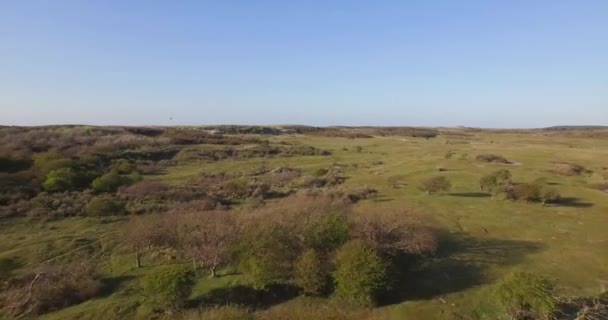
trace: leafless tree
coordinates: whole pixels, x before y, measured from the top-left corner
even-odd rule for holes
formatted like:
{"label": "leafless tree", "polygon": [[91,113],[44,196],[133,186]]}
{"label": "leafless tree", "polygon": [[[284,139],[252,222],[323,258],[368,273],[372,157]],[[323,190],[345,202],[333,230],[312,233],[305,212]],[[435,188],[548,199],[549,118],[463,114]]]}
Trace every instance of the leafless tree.
{"label": "leafless tree", "polygon": [[187,252],[192,259],[196,267],[203,267],[209,269],[211,277],[215,277],[218,268],[228,263],[232,255],[232,250],[238,236],[238,226],[235,219],[232,214],[224,211],[204,211],[195,213],[182,213],[177,216],[179,245]]}
{"label": "leafless tree", "polygon": [[385,253],[390,255],[395,254],[400,252],[405,253],[416,254],[433,253],[438,248],[437,237],[434,231],[425,225],[423,218],[416,214],[404,210],[402,211],[385,211],[358,213],[353,217],[355,224],[353,236],[371,242],[379,252]]}

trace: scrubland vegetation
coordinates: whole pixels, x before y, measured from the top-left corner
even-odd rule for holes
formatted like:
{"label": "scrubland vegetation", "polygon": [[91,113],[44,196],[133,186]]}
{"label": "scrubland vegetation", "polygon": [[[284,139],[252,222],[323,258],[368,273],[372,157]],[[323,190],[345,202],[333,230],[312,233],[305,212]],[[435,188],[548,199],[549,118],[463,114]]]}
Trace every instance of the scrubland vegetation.
{"label": "scrubland vegetation", "polygon": [[606,287],[608,283],[608,180],[606,132],[600,129],[508,131],[504,130],[349,127],[318,128],[305,126],[136,127],[59,126],[26,128],[0,127],[0,318],[85,319],[551,319],[608,319]]}

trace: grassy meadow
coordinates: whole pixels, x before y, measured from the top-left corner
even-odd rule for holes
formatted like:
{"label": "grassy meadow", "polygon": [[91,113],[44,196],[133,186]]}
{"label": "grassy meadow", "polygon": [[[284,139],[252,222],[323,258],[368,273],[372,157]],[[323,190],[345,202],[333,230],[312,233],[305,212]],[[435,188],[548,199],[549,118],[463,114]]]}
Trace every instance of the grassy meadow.
{"label": "grassy meadow", "polygon": [[[174,187],[187,186],[198,176],[215,173],[246,174],[257,168],[297,168],[310,175],[320,169],[338,165],[346,181],[334,188],[349,190],[367,186],[378,191],[377,196],[355,203],[357,211],[407,209],[427,217],[441,234],[438,252],[408,275],[408,289],[379,306],[365,312],[371,319],[451,319],[456,314],[492,314],[492,303],[486,301],[500,278],[514,271],[526,271],[545,275],[555,280],[561,296],[594,296],[608,288],[608,193],[588,186],[608,180],[608,139],[574,132],[462,130],[458,129],[441,129],[441,135],[430,139],[393,135],[356,139],[298,134],[262,136],[272,144],[303,144],[332,152],[327,156],[256,157],[215,161],[192,159],[168,166],[160,172],[142,175],[144,180],[162,181]],[[76,217],[47,221],[20,217],[0,220],[0,258],[13,259],[15,265],[3,271],[17,273],[44,263],[67,261],[77,258],[96,259],[105,284],[103,294],[90,300],[42,315],[39,319],[149,319],[151,311],[144,296],[138,293],[138,278],[167,261],[163,253],[143,255],[143,268],[135,269],[131,251],[122,238],[127,221],[126,217]],[[509,169],[515,183],[531,182],[542,177],[562,195],[561,202],[547,205],[492,198],[480,190],[479,178],[498,169]],[[221,270],[218,278],[199,277],[188,302],[193,307],[202,299],[222,299],[221,292],[227,288],[248,285],[251,279],[230,267]],[[300,297],[263,305],[256,311],[262,315],[311,307],[321,310],[332,307],[332,299]],[[450,190],[429,195],[419,189],[422,180],[437,175],[448,177],[452,186]],[[591,171],[580,175],[563,175],[552,171],[554,163],[576,163]],[[509,160],[510,164],[486,163],[474,159],[481,154],[498,154]],[[210,145],[200,144],[189,147],[204,149]],[[235,211],[247,204],[234,204]],[[249,148],[246,144],[237,148]]]}

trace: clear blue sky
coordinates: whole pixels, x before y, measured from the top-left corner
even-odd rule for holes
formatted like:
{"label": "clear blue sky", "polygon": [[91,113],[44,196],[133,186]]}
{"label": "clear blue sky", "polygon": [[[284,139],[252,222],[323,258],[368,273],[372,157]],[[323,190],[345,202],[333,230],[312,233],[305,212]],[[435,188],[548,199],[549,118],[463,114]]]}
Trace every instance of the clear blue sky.
{"label": "clear blue sky", "polygon": [[103,124],[265,124],[479,126],[484,127],[533,127],[563,124],[608,124],[608,1],[508,0],[454,1],[167,1],[0,0],[0,124],[47,124],[70,123]]}

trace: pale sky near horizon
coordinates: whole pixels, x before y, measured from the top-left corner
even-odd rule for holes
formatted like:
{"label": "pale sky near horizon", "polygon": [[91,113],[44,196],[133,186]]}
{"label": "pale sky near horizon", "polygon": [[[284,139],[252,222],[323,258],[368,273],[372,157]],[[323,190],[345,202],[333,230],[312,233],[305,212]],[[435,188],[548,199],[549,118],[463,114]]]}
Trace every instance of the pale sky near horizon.
{"label": "pale sky near horizon", "polygon": [[0,125],[81,124],[141,125],[256,124],[467,126],[484,127],[539,127],[555,125],[608,125],[608,1],[599,0],[423,1],[234,1],[5,0],[0,2]]}

